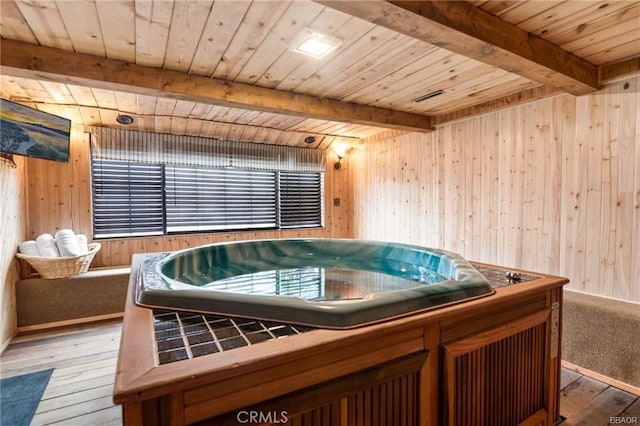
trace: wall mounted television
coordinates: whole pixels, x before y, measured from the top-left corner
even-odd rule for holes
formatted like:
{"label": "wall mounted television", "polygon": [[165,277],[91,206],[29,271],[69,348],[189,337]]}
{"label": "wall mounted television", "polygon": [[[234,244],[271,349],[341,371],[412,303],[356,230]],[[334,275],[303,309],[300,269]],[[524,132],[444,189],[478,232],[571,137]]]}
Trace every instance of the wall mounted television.
{"label": "wall mounted television", "polygon": [[12,154],[61,162],[68,162],[69,158],[71,120],[44,112],[0,98],[0,152],[6,154]]}

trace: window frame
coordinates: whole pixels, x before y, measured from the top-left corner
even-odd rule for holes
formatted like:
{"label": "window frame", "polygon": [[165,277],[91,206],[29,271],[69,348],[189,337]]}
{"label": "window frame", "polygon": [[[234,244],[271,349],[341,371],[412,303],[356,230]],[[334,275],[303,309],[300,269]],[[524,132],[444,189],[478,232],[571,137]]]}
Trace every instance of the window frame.
{"label": "window frame", "polygon": [[[228,169],[238,173],[245,171],[260,173],[273,173],[275,177],[274,199],[275,217],[275,226],[241,226],[213,229],[198,229],[170,231],[167,209],[168,199],[167,167],[192,167],[190,166],[175,166],[170,164],[138,162],[130,160],[106,160],[92,157],[90,169],[91,174],[92,220],[92,231],[94,239],[125,238],[184,235],[199,233],[249,232],[253,231],[286,230],[316,228],[325,228],[325,198],[324,181],[325,175],[324,171],[312,172],[271,171],[217,167],[204,167],[198,166],[197,168],[219,171]],[[94,169],[100,162],[127,163],[130,168],[132,164],[148,167],[152,165],[160,166],[162,170],[162,206],[163,226],[162,233],[155,232],[146,234],[142,232],[120,233],[111,233],[101,232],[96,234],[95,192],[97,184],[94,178]],[[314,175],[318,183],[317,194],[317,223],[313,224],[308,222],[301,226],[282,226],[281,218],[282,200],[281,178],[283,174],[288,176],[292,175]]]}

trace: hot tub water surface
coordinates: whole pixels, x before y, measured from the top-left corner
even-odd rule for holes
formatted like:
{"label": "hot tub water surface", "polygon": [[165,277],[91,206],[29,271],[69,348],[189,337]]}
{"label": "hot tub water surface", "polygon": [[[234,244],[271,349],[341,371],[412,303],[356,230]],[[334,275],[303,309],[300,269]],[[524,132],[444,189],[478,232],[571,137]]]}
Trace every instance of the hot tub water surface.
{"label": "hot tub water surface", "polygon": [[492,294],[493,290],[487,280],[463,258],[451,252],[403,244],[343,239],[275,239],[214,244],[156,256],[145,261],[137,285],[136,302],[142,306],[195,311],[295,323],[328,328],[347,328],[384,320]]}

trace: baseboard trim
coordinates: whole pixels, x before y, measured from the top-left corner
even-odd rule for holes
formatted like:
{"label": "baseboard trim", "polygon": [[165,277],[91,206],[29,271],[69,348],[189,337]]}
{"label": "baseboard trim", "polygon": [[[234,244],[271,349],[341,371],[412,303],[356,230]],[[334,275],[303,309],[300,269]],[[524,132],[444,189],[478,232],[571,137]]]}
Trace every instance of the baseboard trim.
{"label": "baseboard trim", "polygon": [[19,327],[17,331],[17,334],[27,333],[61,327],[86,323],[96,322],[124,317],[124,312],[114,313],[94,316],[74,319],[55,322]]}
{"label": "baseboard trim", "polygon": [[0,354],[9,346],[13,339],[17,336],[18,332],[17,328],[16,330],[13,331],[11,335],[0,344]]}
{"label": "baseboard trim", "polygon": [[562,359],[561,364],[562,366],[577,373],[587,376],[604,383],[617,388],[633,394],[640,397],[640,388],[620,381],[588,369],[576,365]]}

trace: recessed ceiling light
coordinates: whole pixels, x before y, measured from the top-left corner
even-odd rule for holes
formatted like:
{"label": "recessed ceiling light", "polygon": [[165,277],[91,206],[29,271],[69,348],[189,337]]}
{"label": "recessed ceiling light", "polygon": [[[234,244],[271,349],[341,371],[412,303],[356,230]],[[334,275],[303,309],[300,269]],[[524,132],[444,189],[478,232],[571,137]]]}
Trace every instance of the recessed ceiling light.
{"label": "recessed ceiling light", "polygon": [[116,117],[116,121],[120,124],[124,125],[128,125],[132,124],[134,120],[133,119],[131,116],[121,114]]}
{"label": "recessed ceiling light", "polygon": [[338,38],[334,37],[314,31],[306,29],[296,41],[294,50],[298,52],[318,58],[322,58],[323,57],[340,46],[343,41]]}

